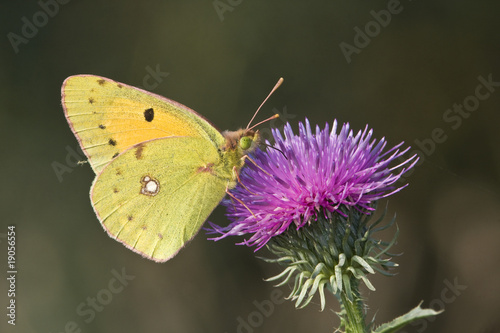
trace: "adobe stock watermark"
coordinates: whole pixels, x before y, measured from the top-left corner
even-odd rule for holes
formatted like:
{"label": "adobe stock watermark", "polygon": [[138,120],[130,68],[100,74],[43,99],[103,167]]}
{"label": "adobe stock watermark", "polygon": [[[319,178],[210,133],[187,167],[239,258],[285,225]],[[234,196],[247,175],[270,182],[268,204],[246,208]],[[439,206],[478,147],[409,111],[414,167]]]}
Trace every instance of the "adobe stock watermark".
{"label": "adobe stock watermark", "polygon": [[[99,290],[94,297],[87,297],[85,301],[78,304],[75,311],[76,313],[84,323],[89,324],[96,318],[97,314],[103,311],[106,306],[110,304],[115,296],[123,291],[130,281],[134,280],[135,276],[126,274],[125,268],[121,268],[121,273],[114,269],[111,270],[112,277],[105,288]],[[56,332],[58,333],[81,333],[83,328],[75,321],[70,320],[65,324],[63,329]]]}
{"label": "adobe stock watermark", "polygon": [[59,13],[60,5],[68,4],[71,0],[41,0],[37,2],[40,9],[37,11],[29,18],[25,16],[21,17],[22,24],[19,33],[8,32],[7,37],[15,53],[18,54],[20,45],[26,44],[37,35],[40,29],[47,25],[49,18],[54,18]]}
{"label": "adobe stock watermark", "polygon": [[[258,127],[259,133],[260,139],[261,137],[261,142],[265,142],[267,140],[272,141],[273,138],[271,129],[278,129],[281,131],[286,123],[291,119],[295,118],[297,116],[294,114],[289,114],[287,110],[287,106],[285,105],[280,112],[277,108],[273,108],[272,113],[280,115],[280,116],[265,123],[268,125],[264,128]],[[277,121],[281,123],[280,125],[277,125]]]}
{"label": "adobe stock watermark", "polygon": [[[79,145],[75,145],[74,148],[68,145],[65,148],[67,153],[64,162],[54,161],[50,164],[57,178],[60,183],[64,180],[63,176],[66,174],[70,174],[76,167],[84,164],[87,159]],[[147,73],[143,78],[142,88],[151,91],[158,87],[170,73],[161,71],[160,64],[157,64],[153,70],[149,65],[144,68]]]}
{"label": "adobe stock watermark", "polygon": [[[461,103],[454,103],[453,106],[447,109],[443,112],[442,119],[450,128],[445,130],[441,127],[437,127],[432,130],[427,138],[414,140],[412,147],[417,149],[412,150],[411,155],[416,154],[419,156],[419,160],[415,166],[419,166],[429,157],[434,153],[438,144],[443,144],[449,137],[447,132],[458,130],[462,125],[464,119],[468,119],[472,113],[479,109],[481,103],[489,99],[496,89],[500,87],[500,81],[494,81],[491,73],[485,77],[481,75],[477,77],[478,83],[475,88],[473,93],[465,97]],[[415,168],[411,168],[404,176],[399,179],[404,182],[414,172]],[[402,162],[405,158],[401,157],[398,159]]]}
{"label": "adobe stock watermark", "polygon": [[382,29],[387,27],[390,23],[393,15],[397,15],[403,11],[403,7],[399,0],[389,0],[387,4],[387,9],[383,9],[379,11],[371,10],[370,15],[374,18],[366,23],[363,30],[357,26],[354,27],[355,34],[353,40],[353,45],[344,42],[340,42],[339,46],[348,64],[351,63],[353,54],[358,54],[369,45],[373,38],[377,37],[381,33]]}
{"label": "adobe stock watermark", "polygon": [[269,318],[274,312],[275,306],[281,304],[285,302],[283,291],[279,289],[273,289],[270,294],[269,299],[261,301],[254,300],[252,303],[256,309],[250,312],[249,314],[243,317],[238,315],[237,319],[238,325],[236,329],[236,333],[254,333],[258,327],[262,326],[265,320],[265,318]]}
{"label": "adobe stock watermark", "polygon": [[218,16],[220,21],[223,22],[225,18],[224,17],[224,13],[227,12],[231,12],[244,1],[242,0],[213,0],[212,4]]}
{"label": "adobe stock watermark", "polygon": [[63,177],[65,174],[69,174],[73,172],[74,168],[85,163],[86,157],[83,152],[79,146],[75,146],[76,150],[70,146],[68,144],[65,148],[67,154],[64,163],[57,161],[52,161],[51,166],[60,184],[64,180]]}
{"label": "adobe stock watermark", "polygon": [[155,89],[163,82],[166,77],[170,75],[170,73],[168,72],[162,72],[160,69],[160,64],[157,64],[154,70],[149,66],[146,66],[145,70],[149,73],[145,75],[143,79],[143,87],[147,90],[151,91]]}
{"label": "adobe stock watermark", "polygon": [[[439,297],[434,299],[429,303],[429,307],[437,311],[441,311],[445,310],[446,306],[456,301],[457,299],[468,286],[459,284],[456,276],[451,283],[447,278],[442,282],[445,286],[441,291]],[[429,322],[433,322],[436,320],[436,316],[432,316],[420,319],[413,321],[409,325],[415,327],[416,331],[420,333],[424,332],[427,328]],[[403,331],[399,333],[409,333],[411,332]]]}
{"label": "adobe stock watermark", "polygon": [[8,281],[8,290],[7,292],[8,302],[6,317],[8,318],[7,323],[14,326],[16,325],[16,312],[18,307],[16,297],[17,288],[18,266],[16,254],[17,250],[16,239],[17,241],[16,229],[16,225],[9,225],[7,228],[8,232],[7,245],[7,268],[5,272],[7,276],[6,280]]}

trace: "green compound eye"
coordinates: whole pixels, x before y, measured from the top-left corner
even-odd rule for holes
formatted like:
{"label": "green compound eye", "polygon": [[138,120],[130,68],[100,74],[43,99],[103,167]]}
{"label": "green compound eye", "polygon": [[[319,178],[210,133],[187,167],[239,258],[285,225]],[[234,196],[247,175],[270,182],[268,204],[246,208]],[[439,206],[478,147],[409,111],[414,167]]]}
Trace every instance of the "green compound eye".
{"label": "green compound eye", "polygon": [[246,150],[250,148],[252,144],[253,141],[251,137],[247,136],[245,136],[241,138],[239,142],[239,145],[241,149]]}

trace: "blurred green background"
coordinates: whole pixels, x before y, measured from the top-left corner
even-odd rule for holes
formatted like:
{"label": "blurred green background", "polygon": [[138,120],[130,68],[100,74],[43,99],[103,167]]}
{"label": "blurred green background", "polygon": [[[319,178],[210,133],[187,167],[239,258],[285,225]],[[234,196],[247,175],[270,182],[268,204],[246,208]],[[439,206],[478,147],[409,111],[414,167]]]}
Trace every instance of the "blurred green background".
{"label": "blurred green background", "polygon": [[[17,226],[17,326],[11,327],[3,312],[0,331],[39,332],[332,332],[338,325],[336,300],[329,296],[325,312],[319,312],[319,298],[304,310],[295,310],[291,302],[277,303],[266,314],[256,305],[274,298],[272,283],[262,281],[280,270],[256,258],[251,248],[233,245],[239,238],[213,242],[202,232],[172,260],[162,265],[147,261],[107,236],[94,214],[87,195],[94,175],[89,165],[75,166],[75,160],[84,159],[64,117],[60,99],[60,85],[68,75],[95,74],[151,90],[195,109],[222,129],[235,129],[246,124],[280,75],[286,81],[263,108],[259,120],[276,112],[286,115],[272,124],[279,128],[286,120],[296,124],[306,117],[322,126],[335,118],[357,130],[369,123],[378,138],[385,136],[391,146],[403,140],[411,146],[423,145],[422,162],[407,179],[410,186],[389,200],[389,215],[397,212],[400,237],[394,251],[401,252],[397,277],[374,276],[375,293],[364,289],[369,304],[368,317],[382,323],[408,311],[423,299],[424,305],[446,310],[434,320],[407,327],[404,332],[500,332],[500,199],[500,131],[500,87],[478,88],[483,99],[474,99],[480,76],[500,83],[499,3],[495,1],[391,1],[123,1],[59,1],[46,1],[0,2],[1,31],[0,118],[2,141],[0,167],[2,177],[0,238],[2,275],[6,275],[6,225]],[[224,209],[218,208],[209,220],[225,226]],[[472,112],[450,113],[446,110],[465,101]],[[0,304],[7,306],[7,284],[1,279]],[[89,302],[96,297],[106,304],[93,310]],[[369,37],[356,37],[357,29],[369,28]],[[124,272],[130,278],[120,285],[114,277]],[[155,83],[148,74],[157,69],[162,73]],[[53,165],[66,166],[58,177]],[[379,11],[393,9],[390,20]],[[341,46],[352,51],[346,58]],[[389,240],[394,228],[382,236]],[[30,30],[28,26],[34,22],[40,26]],[[287,295],[290,286],[278,290]],[[374,23],[377,14],[384,24]],[[448,287],[458,283],[462,289]]]}

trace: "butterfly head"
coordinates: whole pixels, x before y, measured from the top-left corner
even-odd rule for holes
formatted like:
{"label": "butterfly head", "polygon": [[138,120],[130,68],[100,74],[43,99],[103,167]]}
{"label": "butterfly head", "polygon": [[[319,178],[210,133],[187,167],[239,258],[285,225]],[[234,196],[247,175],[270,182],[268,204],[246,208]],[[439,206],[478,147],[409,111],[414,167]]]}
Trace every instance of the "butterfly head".
{"label": "butterfly head", "polygon": [[270,93],[259,107],[245,129],[240,129],[236,131],[225,131],[221,134],[224,136],[226,142],[224,144],[222,148],[223,151],[231,151],[235,153],[240,157],[248,154],[254,151],[260,142],[260,138],[258,130],[254,130],[252,129],[266,122],[279,117],[280,115],[276,114],[250,127],[252,122],[262,106],[275,90],[280,86],[283,81],[283,78],[280,78]]}
{"label": "butterfly head", "polygon": [[241,129],[236,131],[226,131],[222,133],[226,140],[225,144],[222,148],[224,151],[229,150],[236,150],[241,152],[241,156],[252,152],[259,143],[259,134],[258,130]]}

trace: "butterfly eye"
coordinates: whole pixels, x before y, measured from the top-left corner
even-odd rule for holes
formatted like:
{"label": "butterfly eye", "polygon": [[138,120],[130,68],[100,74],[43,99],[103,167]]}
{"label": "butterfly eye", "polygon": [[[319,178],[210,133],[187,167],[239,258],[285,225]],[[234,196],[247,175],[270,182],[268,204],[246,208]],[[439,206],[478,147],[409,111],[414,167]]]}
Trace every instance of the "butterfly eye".
{"label": "butterfly eye", "polygon": [[246,150],[250,148],[252,144],[253,141],[251,137],[247,136],[245,136],[241,138],[239,142],[239,145],[241,149]]}

